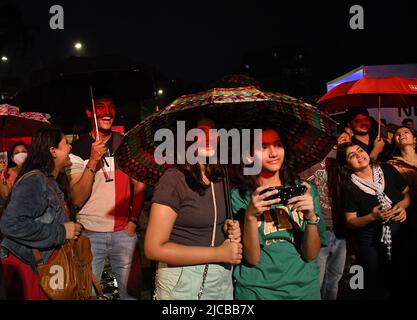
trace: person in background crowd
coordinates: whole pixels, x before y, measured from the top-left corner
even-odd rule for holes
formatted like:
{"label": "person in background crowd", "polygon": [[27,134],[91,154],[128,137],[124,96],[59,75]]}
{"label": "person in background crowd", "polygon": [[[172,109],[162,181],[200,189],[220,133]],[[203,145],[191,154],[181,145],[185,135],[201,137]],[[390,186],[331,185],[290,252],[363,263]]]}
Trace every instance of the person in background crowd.
{"label": "person in background crowd", "polygon": [[35,258],[31,248],[39,249],[44,263],[52,256],[55,247],[62,245],[66,239],[77,239],[81,231],[82,225],[68,220],[68,216],[60,201],[59,196],[63,201],[63,195],[57,184],[56,179],[59,173],[71,164],[69,156],[71,148],[62,132],[55,128],[47,127],[39,130],[34,135],[27,159],[17,179],[6,207],[0,221],[1,231],[4,237],[0,244],[7,299],[16,300],[46,300],[47,298],[40,287]]}
{"label": "person in background crowd", "polygon": [[393,291],[393,282],[398,281],[393,264],[398,258],[398,237],[400,224],[406,220],[406,209],[410,203],[409,188],[399,172],[389,164],[373,162],[368,154],[361,146],[348,142],[338,146],[337,157],[339,172],[337,187],[342,189],[338,193],[341,197],[340,201],[344,204],[344,211],[348,227],[356,230],[355,237],[358,248],[358,262],[364,269],[364,287],[365,297],[371,299],[392,297]]}
{"label": "person in background crowd", "polygon": [[[392,143],[393,133],[393,132],[389,130],[389,127],[386,120],[382,118],[380,119],[381,123],[381,136],[385,138],[389,143]],[[376,125],[378,125],[377,122]]]}
{"label": "person in background crowd", "polygon": [[108,257],[117,282],[121,300],[137,298],[128,293],[129,280],[136,279],[129,276],[133,261],[137,244],[136,228],[138,224],[138,220],[143,204],[145,185],[129,177],[118,168],[114,160],[114,153],[120,143],[122,138],[121,134],[112,131],[112,127],[116,114],[116,107],[112,98],[105,95],[101,96],[97,95],[95,101],[98,130],[98,138],[94,124],[94,116],[88,108],[86,113],[92,124],[92,129],[89,134],[83,135],[74,143],[70,157],[73,164],[67,171],[71,196],[74,205],[80,209],[77,214],[77,220],[86,228],[82,233],[90,238],[93,256],[93,272],[97,279],[101,279],[106,259]]}
{"label": "person in background crowd", "polygon": [[352,142],[358,145],[369,154],[372,160],[386,161],[389,159],[390,149],[390,144],[386,141],[372,133],[371,126],[371,120],[369,116],[369,113],[366,108],[349,108],[347,113],[348,125],[352,131],[354,135],[350,138]]}
{"label": "person in background crowd", "polygon": [[10,153],[12,162],[16,165],[10,168],[7,168],[4,163],[0,163],[1,182],[0,185],[0,197],[5,201],[9,195],[11,188],[12,188],[17,176],[18,176],[23,165],[27,157],[28,147],[25,143],[21,142],[17,142],[12,148]]}
{"label": "person in background crowd", "polygon": [[415,132],[413,119],[409,118],[406,118],[402,120],[402,126],[409,128],[413,132]]}
{"label": "person in background crowd", "polygon": [[395,130],[393,143],[394,157],[388,162],[392,165],[399,171],[410,187],[411,204],[407,211],[407,220],[402,226],[401,248],[403,256],[400,262],[402,271],[401,275],[405,278],[400,282],[408,285],[404,288],[399,288],[398,292],[401,292],[403,297],[408,298],[412,297],[416,299],[417,295],[415,288],[417,287],[417,277],[414,269],[417,264],[417,155],[416,148],[417,140],[416,135],[413,130],[408,127],[400,127]]}
{"label": "person in background crowd", "polygon": [[[319,259],[320,261],[320,283],[322,300],[336,300],[338,295],[339,286],[339,282],[342,278],[345,265],[347,252],[346,247],[345,221],[341,204],[336,201],[339,198],[334,194],[337,189],[333,187],[337,177],[336,145],[323,160],[300,174],[300,177],[315,184],[317,188],[320,199],[320,203],[327,232],[328,246],[320,249]],[[338,139],[338,143],[341,144],[350,141],[350,137],[347,132],[343,132]]]}

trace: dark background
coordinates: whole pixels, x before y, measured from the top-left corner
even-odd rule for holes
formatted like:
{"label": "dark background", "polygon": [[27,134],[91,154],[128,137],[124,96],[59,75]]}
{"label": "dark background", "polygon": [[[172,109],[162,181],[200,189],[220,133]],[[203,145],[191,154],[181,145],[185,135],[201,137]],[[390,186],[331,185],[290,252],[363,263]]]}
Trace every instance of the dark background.
{"label": "dark background", "polygon": [[[76,53],[73,46],[77,40],[84,44],[82,55],[120,54],[153,69],[156,88],[164,89],[164,93],[149,101],[142,101],[137,108],[143,111],[131,117],[128,111],[122,111],[129,127],[158,105],[165,105],[180,95],[203,89],[226,74],[245,73],[258,79],[266,89],[283,92],[299,97],[311,97],[316,98],[325,92],[327,82],[361,65],[416,63],[415,40],[417,26],[411,1],[399,1],[384,3],[375,1],[363,3],[346,1],[318,2],[307,3],[303,1],[258,1],[254,2],[222,1],[121,1],[36,1],[22,0],[4,2],[0,7],[0,55],[8,55],[8,63],[0,63],[0,75],[4,88],[14,82],[16,88],[35,69],[44,68],[53,63]],[[49,25],[50,15],[49,8],[55,4],[63,5],[65,15],[65,30],[50,30]],[[356,3],[364,7],[365,30],[351,30],[349,24],[350,17],[349,8]]]}

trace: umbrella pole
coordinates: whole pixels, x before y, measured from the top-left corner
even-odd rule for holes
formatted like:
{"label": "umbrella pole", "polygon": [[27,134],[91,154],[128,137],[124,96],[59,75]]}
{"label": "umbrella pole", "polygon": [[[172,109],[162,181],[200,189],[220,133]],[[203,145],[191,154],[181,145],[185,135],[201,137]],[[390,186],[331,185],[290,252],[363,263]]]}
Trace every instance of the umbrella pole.
{"label": "umbrella pole", "polygon": [[381,96],[378,96],[378,138],[382,137],[381,136]]}
{"label": "umbrella pole", "polygon": [[[96,110],[95,105],[94,97],[92,87],[90,84],[90,92],[92,103],[92,108],[94,121],[94,125],[96,132],[96,141],[99,141],[99,132],[98,127]],[[113,181],[113,179],[110,179],[110,178],[105,168],[105,164],[104,163],[105,159],[102,158],[101,160],[102,168],[103,173],[106,181],[107,182]]]}
{"label": "umbrella pole", "polygon": [[93,92],[91,84],[90,86],[90,92],[92,104],[93,117],[94,121],[94,127],[96,131],[96,141],[100,140],[99,139],[99,133],[97,119],[95,104]]}

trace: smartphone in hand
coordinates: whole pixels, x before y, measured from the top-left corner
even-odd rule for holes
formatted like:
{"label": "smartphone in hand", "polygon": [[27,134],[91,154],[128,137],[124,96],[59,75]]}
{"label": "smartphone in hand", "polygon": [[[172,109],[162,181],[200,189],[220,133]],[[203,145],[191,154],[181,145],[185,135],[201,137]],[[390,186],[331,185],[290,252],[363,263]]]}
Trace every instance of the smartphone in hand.
{"label": "smartphone in hand", "polygon": [[306,187],[302,185],[298,185],[296,186],[274,186],[266,189],[261,192],[260,195],[261,195],[267,192],[275,190],[279,190],[277,191],[279,192],[265,199],[267,201],[279,198],[282,200],[279,202],[285,205],[288,203],[288,200],[294,197],[302,195],[307,191]]}

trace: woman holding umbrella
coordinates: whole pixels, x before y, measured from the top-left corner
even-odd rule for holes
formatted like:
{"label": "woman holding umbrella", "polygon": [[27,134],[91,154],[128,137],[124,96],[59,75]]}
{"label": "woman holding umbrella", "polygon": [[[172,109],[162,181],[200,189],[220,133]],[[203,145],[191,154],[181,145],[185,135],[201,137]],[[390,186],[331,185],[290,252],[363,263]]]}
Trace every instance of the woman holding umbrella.
{"label": "woman holding umbrella", "polygon": [[398,171],[388,164],[372,162],[369,155],[359,145],[349,142],[338,146],[337,157],[339,168],[339,183],[338,187],[342,188],[342,195],[346,220],[349,227],[356,230],[355,236],[358,247],[358,261],[364,269],[365,293],[365,298],[388,298],[392,292],[392,281],[399,281],[391,276],[396,273],[391,268],[397,257],[398,250],[397,241],[400,224],[406,220],[406,209],[410,203],[409,187]]}
{"label": "woman holding umbrella", "polygon": [[[227,218],[224,183],[222,183],[223,173],[220,165],[211,165],[204,161],[191,165],[187,158],[184,165],[178,165],[166,171],[159,181],[154,192],[149,220],[145,238],[145,252],[148,258],[159,262],[155,282],[155,298],[159,300],[192,300],[199,299],[222,300],[233,300],[232,265],[240,264],[242,255],[242,246],[240,242],[240,230],[237,224]],[[217,138],[206,134],[198,139],[198,155],[207,159],[214,156],[216,151]],[[215,129],[214,121],[201,115],[197,122],[187,129],[198,128],[208,133],[210,129]],[[196,121],[185,121],[187,125]],[[227,230],[229,229],[230,239],[228,239]]]}

